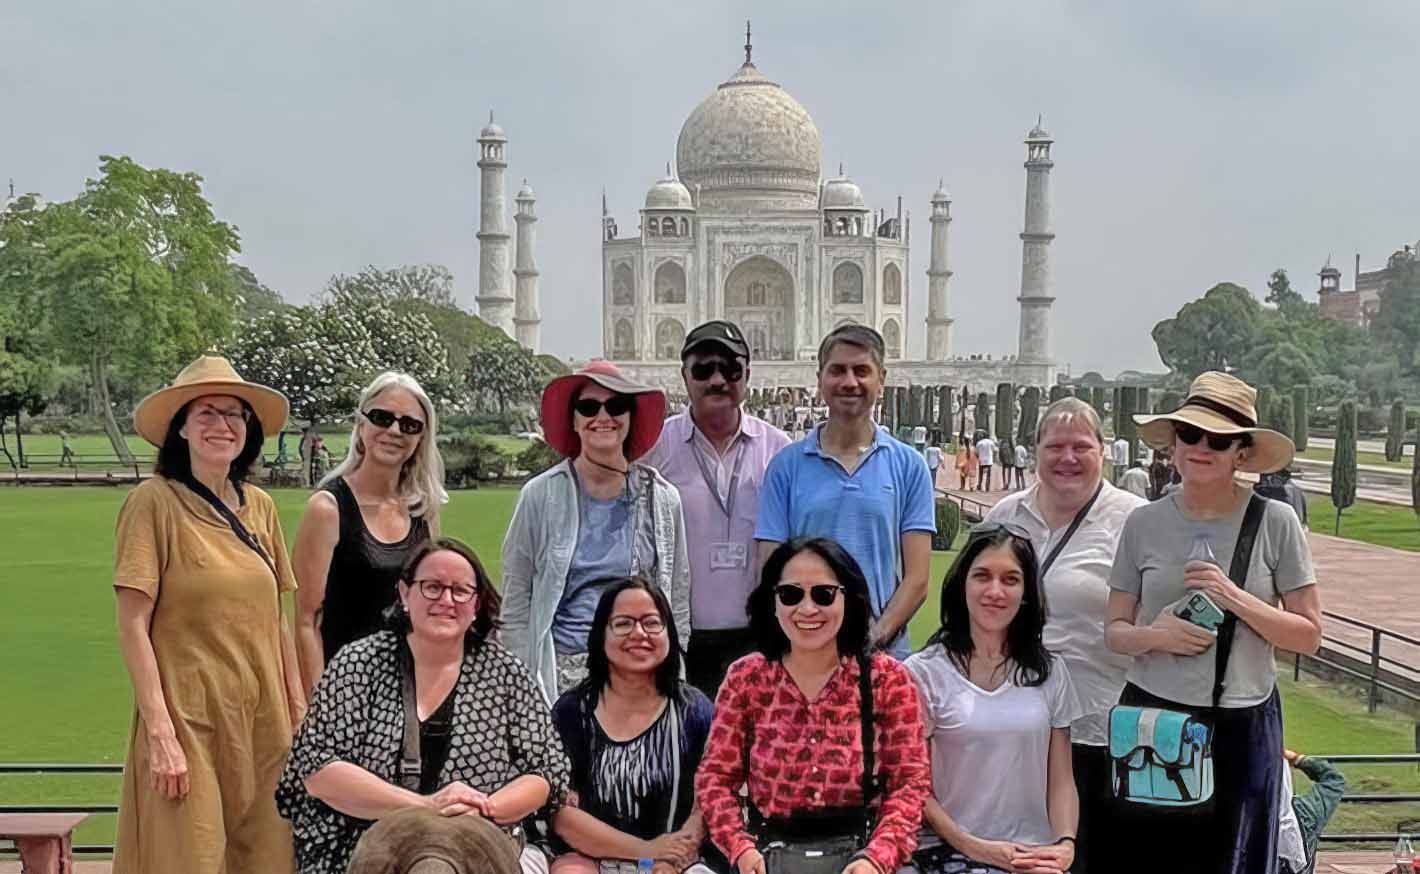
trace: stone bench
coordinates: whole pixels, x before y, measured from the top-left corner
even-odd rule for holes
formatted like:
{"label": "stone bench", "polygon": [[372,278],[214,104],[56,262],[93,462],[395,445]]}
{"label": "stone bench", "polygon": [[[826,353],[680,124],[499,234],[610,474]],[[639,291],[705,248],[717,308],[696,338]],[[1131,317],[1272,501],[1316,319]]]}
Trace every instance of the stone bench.
{"label": "stone bench", "polygon": [[89,817],[86,813],[5,813],[0,815],[0,839],[13,840],[20,856],[21,870],[28,874],[73,874],[72,837],[74,829]]}

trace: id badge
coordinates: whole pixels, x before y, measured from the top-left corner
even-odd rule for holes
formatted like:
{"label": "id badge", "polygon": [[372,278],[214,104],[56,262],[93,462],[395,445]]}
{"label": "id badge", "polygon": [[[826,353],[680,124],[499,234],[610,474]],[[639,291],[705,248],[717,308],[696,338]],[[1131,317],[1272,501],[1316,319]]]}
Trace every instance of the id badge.
{"label": "id badge", "polygon": [[710,545],[710,570],[738,570],[747,568],[748,562],[748,545],[741,542],[715,542]]}

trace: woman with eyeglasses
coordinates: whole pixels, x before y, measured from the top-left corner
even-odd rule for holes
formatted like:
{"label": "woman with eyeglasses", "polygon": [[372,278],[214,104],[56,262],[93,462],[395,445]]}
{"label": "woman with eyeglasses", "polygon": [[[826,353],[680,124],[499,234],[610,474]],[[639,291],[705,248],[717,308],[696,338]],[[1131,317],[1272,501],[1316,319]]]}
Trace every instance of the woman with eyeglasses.
{"label": "woman with eyeglasses", "polygon": [[1066,872],[1073,865],[1079,802],[1073,774],[1070,726],[1083,712],[1064,662],[1045,648],[1043,637],[1047,610],[1036,556],[1028,531],[1006,523],[985,523],[975,528],[942,584],[940,629],[905,664],[918,683],[931,764],[933,791],[925,804],[923,837],[913,863],[922,872],[982,870],[1020,872]]}
{"label": "woman with eyeglasses", "polygon": [[[417,846],[420,828],[443,832],[447,824],[426,825],[430,818],[471,816],[494,822],[519,840],[521,821],[540,810],[554,811],[565,795],[569,764],[539,691],[523,665],[494,639],[500,599],[474,551],[456,540],[441,537],[418,546],[399,577],[396,604],[386,612],[387,628],[338,651],[323,673],[294,744],[276,795],[281,814],[291,820],[300,874],[335,874],[383,859],[373,870],[401,870],[416,859],[400,857],[401,847]],[[520,851],[524,874],[546,874],[547,859],[538,848],[529,846]],[[425,812],[422,818],[403,815],[382,827],[372,823],[410,808]]]}
{"label": "woman with eyeglasses", "polygon": [[661,588],[669,600],[680,642],[689,637],[689,567],[681,500],[678,491],[653,468],[638,461],[655,445],[665,419],[666,397],[661,390],[631,381],[613,364],[597,358],[578,372],[552,380],[542,393],[541,412],[544,440],[565,460],[524,484],[502,545],[503,641],[529,668],[550,704],[587,677],[588,643],[598,602],[613,580],[642,576]]}
{"label": "woman with eyeglasses", "polygon": [[[1126,519],[1112,572],[1105,633],[1110,649],[1134,657],[1120,704],[1185,712],[1209,723],[1214,787],[1212,804],[1176,807],[1121,804],[1113,849],[1121,865],[1137,866],[1136,852],[1151,846],[1150,870],[1266,874],[1276,871],[1281,768],[1282,716],[1276,681],[1274,650],[1314,653],[1321,639],[1321,604],[1306,534],[1290,505],[1257,497],[1237,472],[1264,473],[1286,467],[1295,452],[1292,442],[1280,433],[1257,426],[1255,389],[1233,376],[1212,371],[1198,376],[1179,410],[1159,416],[1136,416],[1142,438],[1156,449],[1170,449],[1183,484]],[[1235,550],[1245,529],[1253,535],[1247,566],[1235,572]]]}
{"label": "woman with eyeglasses", "polygon": [[706,830],[694,798],[694,776],[704,750],[714,710],[706,695],[682,681],[679,643],[668,600],[658,587],[640,579],[621,579],[605,589],[596,610],[588,646],[588,676],[580,685],[562,695],[553,708],[553,718],[572,763],[571,793],[552,823],[558,837],[570,851],[553,860],[552,874],[596,874],[602,862],[653,860],[656,874],[674,874],[694,868],[694,874],[710,874],[699,861]]}
{"label": "woman with eyeglasses", "polygon": [[[773,871],[788,863],[824,871],[825,859],[845,874],[892,874],[911,859],[930,783],[917,692],[908,669],[884,652],[867,656],[871,613],[867,583],[856,561],[837,543],[821,538],[795,538],[779,545],[769,556],[747,606],[759,651],[734,662],[719,690],[709,743],[696,780],[697,795],[713,842],[741,874],[767,874],[767,856],[777,858]],[[741,786],[748,787],[748,819],[742,807]]]}
{"label": "woman with eyeglasses", "polygon": [[387,372],[376,377],[360,394],[346,458],[320,481],[319,488],[309,499],[293,546],[293,560],[300,585],[297,598],[297,637],[303,683],[313,690],[325,666],[342,646],[379,630],[383,612],[396,600],[396,580],[414,547],[438,533],[439,511],[448,498],[443,486],[444,467],[436,442],[436,418],[433,404],[418,382],[403,373]]}
{"label": "woman with eyeglasses", "polygon": [[169,386],[143,398],[134,413],[135,430],[158,450],[154,476],[128,493],[116,524],[114,577],[119,647],[133,687],[134,712],[122,783],[113,870],[125,874],[185,874],[197,871],[291,872],[293,865],[290,832],[271,799],[293,731],[306,706],[292,642],[283,620],[283,601],[296,587],[275,502],[262,490],[244,481],[262,450],[265,433],[278,433],[287,416],[287,398],[272,389],[242,380],[226,359],[208,356],[192,362]]}

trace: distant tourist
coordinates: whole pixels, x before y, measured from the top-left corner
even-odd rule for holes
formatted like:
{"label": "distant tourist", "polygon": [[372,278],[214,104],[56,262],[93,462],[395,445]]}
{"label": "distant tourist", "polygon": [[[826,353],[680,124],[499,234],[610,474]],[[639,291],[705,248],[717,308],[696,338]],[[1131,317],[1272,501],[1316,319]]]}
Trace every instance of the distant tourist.
{"label": "distant tourist", "polygon": [[1119,699],[1130,659],[1109,651],[1104,642],[1104,620],[1109,591],[1108,580],[1125,518],[1145,501],[1103,480],[1106,447],[1096,410],[1082,399],[1067,397],[1050,404],[1037,425],[1037,482],[1031,489],[1002,498],[986,515],[985,522],[1010,525],[1028,535],[1042,563],[1040,574],[1049,610],[1043,634],[1044,645],[1067,665],[1082,708],[1080,718],[1071,723],[1072,761],[1079,802],[1079,822],[1073,870],[1078,873],[1105,871],[1100,853],[1111,816],[1113,767],[1108,748],[1108,711]]}
{"label": "distant tourist", "polygon": [[1046,600],[1031,539],[1012,525],[988,522],[976,527],[941,585],[941,628],[906,663],[918,685],[932,768],[933,793],[924,807],[924,834],[914,858],[919,871],[965,871],[969,862],[989,864],[992,871],[1069,871],[1076,853],[1077,801],[1071,762],[1071,726],[1083,713],[1064,662],[1048,650],[1041,635],[1046,622]]}
{"label": "distant tourist", "polygon": [[1312,788],[1304,795],[1294,795],[1290,769],[1283,769],[1282,819],[1279,826],[1280,860],[1279,874],[1310,874],[1314,871],[1319,837],[1338,807],[1346,788],[1346,782],[1342,774],[1326,760],[1309,757],[1288,749],[1284,751],[1284,761],[1307,776]]}
{"label": "distant tourist", "polygon": [[1136,460],[1124,473],[1117,486],[1147,500],[1150,487],[1149,475],[1145,468],[1143,460]]}
{"label": "distant tourist", "polygon": [[59,435],[61,440],[61,458],[59,462],[59,466],[75,466],[76,457],[73,451],[69,434],[65,431],[61,430]]}
{"label": "distant tourist", "polygon": [[917,691],[905,666],[883,653],[869,655],[872,613],[868,584],[853,558],[837,544],[824,538],[797,538],[776,547],[767,558],[760,584],[751,596],[751,622],[758,639],[758,651],[734,663],[720,690],[709,743],[696,778],[696,790],[712,840],[740,874],[824,870],[825,855],[842,874],[893,874],[910,860],[931,784]]}
{"label": "distant tourist", "polygon": [[1008,491],[1013,488],[1013,472],[1015,461],[1015,446],[1010,436],[1006,435],[1001,438],[996,453],[1001,471],[1001,485],[1003,490]]}
{"label": "distant tourist", "polygon": [[553,719],[572,763],[569,802],[557,812],[552,826],[569,851],[553,860],[551,874],[598,874],[602,861],[651,859],[675,873],[712,874],[699,860],[707,832],[694,793],[694,776],[704,752],[715,708],[704,694],[681,680],[680,648],[668,601],[657,587],[642,580],[623,580],[605,591],[597,608],[589,643],[588,678],[562,696],[553,708]]}
{"label": "distant tourist", "polygon": [[941,466],[944,455],[942,448],[935,444],[931,444],[926,447],[924,457],[928,467],[933,488],[935,489],[937,482],[938,472]]}
{"label": "distant tourist", "polygon": [[775,456],[766,474],[755,532],[761,558],[767,558],[781,542],[803,537],[828,537],[845,547],[867,577],[875,623],[873,644],[904,658],[908,652],[906,625],[926,598],[935,518],[934,494],[924,458],[872,420],[871,413],[886,378],[883,338],[872,327],[849,323],[828,334],[818,349],[819,388],[828,405],[829,421]]}
{"label": "distant tourist", "polygon": [[1113,442],[1111,449],[1112,461],[1112,481],[1118,487],[1129,464],[1129,441],[1122,436],[1118,436]]}
{"label": "distant tourist", "polygon": [[[1184,404],[1172,414],[1134,417],[1143,438],[1155,447],[1170,447],[1182,480],[1181,488],[1129,515],[1111,573],[1106,640],[1112,651],[1135,657],[1120,704],[1198,714],[1214,725],[1209,737],[1215,788],[1211,805],[1172,808],[1126,803],[1115,819],[1110,851],[1118,853],[1113,870],[1126,870],[1147,856],[1151,870],[1262,874],[1275,872],[1281,773],[1282,724],[1274,650],[1315,653],[1321,638],[1321,604],[1306,534],[1292,509],[1262,498],[1234,479],[1237,472],[1267,473],[1285,467],[1295,454],[1291,441],[1279,432],[1257,427],[1255,389],[1231,375],[1208,371],[1194,380]],[[1177,616],[1175,610],[1190,593],[1203,593],[1231,617],[1217,634]],[[1252,536],[1250,555],[1233,553]],[[1194,841],[1177,842],[1180,833],[1195,835]]]}
{"label": "distant tourist", "polygon": [[1293,479],[1290,469],[1284,468],[1280,470],[1262,475],[1254,486],[1256,492],[1266,497],[1288,504],[1297,514],[1304,528],[1308,526],[1308,508],[1305,494]]}
{"label": "distant tourist", "polygon": [[[517,834],[524,819],[543,808],[555,811],[565,797],[569,773],[568,761],[541,694],[525,666],[494,639],[500,597],[475,553],[459,541],[438,537],[417,549],[399,576],[397,605],[386,611],[387,628],[336,652],[315,691],[309,712],[293,744],[275,796],[281,813],[292,822],[299,874],[331,874],[360,869],[364,859],[389,859],[396,844],[418,842],[428,819],[400,819],[413,833],[370,828],[375,822],[417,807],[458,819],[469,813]],[[522,874],[546,874],[548,861],[540,849],[530,845],[521,851]]]}
{"label": "distant tourist", "polygon": [[1166,487],[1171,483],[1174,473],[1172,465],[1171,453],[1165,448],[1159,448],[1154,451],[1149,467],[1150,489],[1149,500],[1156,500],[1164,495]]}
{"label": "distant tourist", "polygon": [[959,488],[964,491],[974,490],[977,468],[976,457],[973,438],[963,436],[960,446],[956,455],[956,464],[959,480]]}
{"label": "distant tourist", "polygon": [[1030,453],[1024,442],[1015,444],[1015,463],[1014,467],[1016,479],[1016,485],[1017,489],[1022,489],[1026,487],[1026,475],[1027,469],[1030,465]]}
{"label": "distant tourist", "polygon": [[992,472],[997,452],[997,443],[988,435],[983,435],[976,441],[975,446],[978,468],[978,475],[977,490],[987,492],[992,491]]}
{"label": "distant tourist", "polygon": [[296,631],[304,687],[313,690],[325,666],[342,646],[380,630],[384,611],[397,601],[397,579],[412,551],[439,530],[439,512],[448,497],[443,485],[445,468],[437,445],[437,426],[434,405],[417,381],[403,373],[385,372],[363,389],[356,407],[346,458],[319,483],[320,487],[306,502],[306,509],[295,539],[292,557],[299,583]]}
{"label": "distant tourist", "polygon": [[926,426],[918,425],[912,428],[912,442],[915,448],[921,453],[925,451],[928,435]]}
{"label": "distant tourist", "polygon": [[528,666],[549,704],[586,678],[587,644],[596,607],[604,590],[622,578],[642,576],[658,584],[670,600],[681,639],[690,638],[690,572],[686,529],[678,490],[654,469],[638,461],[656,444],[665,420],[666,399],[662,390],[630,381],[614,364],[597,358],[575,373],[552,380],[542,393],[541,414],[546,442],[565,459],[523,485],[502,546],[503,643]]}
{"label": "distant tourist", "polygon": [[275,504],[265,492],[243,481],[261,453],[265,433],[278,433],[288,413],[287,398],[272,389],[243,380],[223,357],[201,357],[182,370],[171,385],[144,398],[134,412],[134,430],[158,449],[154,477],[131,490],[120,511],[115,538],[115,587],[120,651],[132,683],[135,706],[121,791],[113,868],[119,874],[188,874],[199,871],[292,872],[292,831],[277,813],[273,795],[293,732],[306,707],[292,642],[282,618],[282,596],[297,589]]}
{"label": "distant tourist", "polygon": [[790,442],[788,435],[744,411],[742,404],[750,377],[750,351],[737,325],[716,319],[691,330],[682,348],[682,374],[690,401],[688,410],[670,417],[643,463],[657,469],[679,492],[686,523],[686,542],[690,572],[690,636],[685,660],[687,680],[712,698],[729,665],[754,648],[745,603],[756,582],[757,559],[753,539],[762,485],[770,460]]}

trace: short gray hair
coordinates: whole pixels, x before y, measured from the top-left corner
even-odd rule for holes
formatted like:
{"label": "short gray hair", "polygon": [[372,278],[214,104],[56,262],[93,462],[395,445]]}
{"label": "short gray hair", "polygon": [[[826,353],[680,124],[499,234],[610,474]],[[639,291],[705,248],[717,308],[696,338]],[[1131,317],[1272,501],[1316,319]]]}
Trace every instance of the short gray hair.
{"label": "short gray hair", "polygon": [[1079,398],[1073,397],[1064,397],[1048,405],[1037,426],[1035,442],[1039,446],[1050,428],[1057,424],[1067,424],[1078,419],[1083,421],[1089,428],[1100,445],[1104,445],[1101,420],[1093,406]]}
{"label": "short gray hair", "polygon": [[868,351],[879,370],[885,370],[885,343],[880,333],[871,327],[857,323],[846,323],[834,329],[822,340],[817,353],[817,366],[821,372],[835,345],[842,343],[859,347]]}

